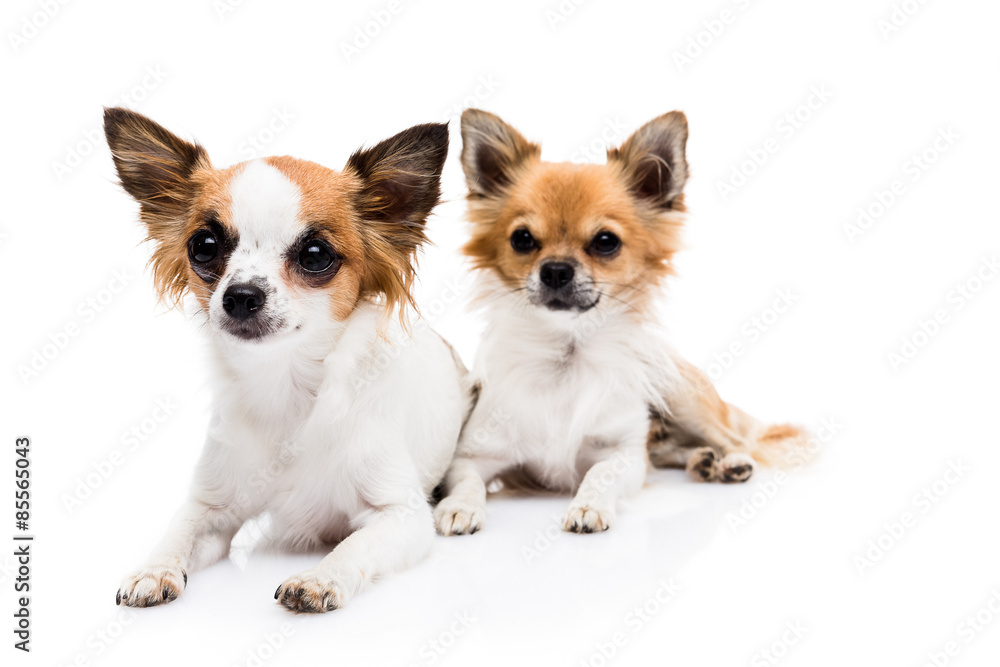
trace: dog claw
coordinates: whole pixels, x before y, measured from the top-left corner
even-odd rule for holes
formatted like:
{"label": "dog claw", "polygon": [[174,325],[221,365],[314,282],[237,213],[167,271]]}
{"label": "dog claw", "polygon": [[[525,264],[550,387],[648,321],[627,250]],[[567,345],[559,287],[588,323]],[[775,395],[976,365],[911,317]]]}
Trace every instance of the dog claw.
{"label": "dog claw", "polygon": [[315,575],[309,574],[285,582],[279,586],[275,593],[275,598],[290,611],[302,613],[320,613],[339,609],[346,601],[341,588],[337,583]]}

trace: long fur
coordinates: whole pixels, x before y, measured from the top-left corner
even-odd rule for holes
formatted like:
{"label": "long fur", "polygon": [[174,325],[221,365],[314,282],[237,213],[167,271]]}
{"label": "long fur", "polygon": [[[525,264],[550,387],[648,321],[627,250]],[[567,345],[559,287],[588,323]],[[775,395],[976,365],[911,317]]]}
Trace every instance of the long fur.
{"label": "long fur", "polygon": [[212,168],[207,153],[200,145],[186,142],[140,114],[121,108],[105,109],[104,129],[121,185],[140,205],[140,218],[148,233],[147,239],[155,244],[150,262],[157,293],[175,304],[185,292],[187,285],[186,239],[182,234],[197,185],[192,176],[197,170]]}
{"label": "long fur", "polygon": [[[485,522],[486,484],[495,478],[574,493],[563,528],[580,533],[607,530],[615,520],[617,499],[635,492],[642,485],[648,460],[655,465],[686,467],[697,480],[747,481],[755,464],[783,448],[801,446],[802,432],[791,426],[767,427],[720,399],[706,377],[677,355],[664,338],[654,304],[679,248],[684,208],[683,189],[689,172],[685,151],[689,127],[682,112],[670,112],[643,125],[619,147],[609,150],[605,166],[543,163],[539,147],[493,114],[470,109],[462,117],[463,157],[472,235],[464,250],[478,271],[479,301],[488,323],[472,375],[480,390],[475,408],[462,433],[457,453],[445,481],[445,497],[434,512],[438,531],[445,535],[475,533]],[[547,266],[557,266],[571,281],[561,286],[545,278]],[[597,240],[608,236],[621,242],[602,252]],[[528,233],[533,243],[519,246],[514,237]]]}
{"label": "long fur", "polygon": [[354,171],[363,183],[357,195],[356,204],[359,213],[368,223],[360,229],[370,258],[361,288],[367,293],[383,295],[388,310],[399,310],[401,322],[405,324],[403,305],[416,309],[411,290],[415,273],[414,256],[419,246],[426,242],[425,222],[432,209],[438,204],[440,195],[440,178],[448,148],[448,132],[446,124],[424,124],[409,129],[367,150],[358,150],[349,158],[346,169]]}
{"label": "long fur", "polygon": [[[105,120],[108,139],[123,186],[140,204],[141,216],[155,245],[153,265],[158,287],[167,295],[191,294],[199,307],[194,317],[210,341],[214,397],[213,416],[189,498],[146,564],[125,579],[116,596],[117,603],[142,607],[171,602],[183,593],[190,573],[227,555],[234,535],[247,520],[268,519],[270,543],[297,550],[338,545],[314,567],[282,582],[274,597],[295,611],[321,612],[341,607],[379,576],[403,568],[428,553],[434,533],[429,499],[451,460],[468,407],[470,390],[464,368],[445,342],[425,326],[408,333],[386,316],[399,310],[413,316],[408,290],[413,276],[412,256],[424,239],[422,225],[439,197],[439,177],[447,146],[446,125],[421,125],[353,155],[343,173],[288,157],[259,159],[221,170],[212,169],[203,150],[172,135],[148,119],[122,109],[108,109]],[[214,237],[219,255],[199,265],[187,246],[205,233]],[[329,249],[327,268],[310,272],[297,258],[314,245]],[[257,289],[251,315],[236,315],[237,296]]]}

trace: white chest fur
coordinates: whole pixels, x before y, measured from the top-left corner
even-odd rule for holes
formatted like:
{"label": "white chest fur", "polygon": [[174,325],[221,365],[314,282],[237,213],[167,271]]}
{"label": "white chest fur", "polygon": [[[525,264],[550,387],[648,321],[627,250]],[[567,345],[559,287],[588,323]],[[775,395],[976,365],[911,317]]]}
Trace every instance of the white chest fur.
{"label": "white chest fur", "polygon": [[462,436],[461,451],[467,455],[506,458],[516,465],[524,465],[550,487],[572,489],[596,458],[606,457],[608,449],[644,447],[650,406],[662,400],[663,388],[675,372],[666,344],[633,319],[617,316],[551,314],[535,308],[519,312],[491,312],[491,321],[478,356],[474,376],[482,386],[478,404]]}
{"label": "white chest fur", "polygon": [[247,519],[265,512],[271,515],[275,541],[288,545],[308,546],[340,539],[352,531],[371,508],[393,503],[415,504],[426,501],[426,496],[441,478],[451,458],[466,405],[463,380],[448,347],[432,331],[422,330],[410,337],[395,329],[388,343],[375,333],[379,310],[362,306],[343,325],[293,345],[276,344],[237,354],[223,346],[216,350],[219,367],[216,410],[198,473],[198,492],[206,505],[223,506]]}

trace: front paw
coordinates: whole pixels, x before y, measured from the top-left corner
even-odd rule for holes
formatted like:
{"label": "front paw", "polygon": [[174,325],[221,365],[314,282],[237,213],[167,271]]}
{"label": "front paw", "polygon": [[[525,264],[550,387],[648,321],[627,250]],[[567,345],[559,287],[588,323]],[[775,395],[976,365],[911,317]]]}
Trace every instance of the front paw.
{"label": "front paw", "polygon": [[133,607],[147,607],[165,604],[174,600],[180,596],[187,584],[187,572],[178,565],[157,564],[143,569],[126,578],[116,594],[116,605],[124,604]]}
{"label": "front paw", "polygon": [[343,606],[347,601],[347,597],[344,587],[332,578],[312,571],[307,571],[282,583],[277,589],[274,596],[281,604],[292,611],[310,613],[320,613],[334,610]]}
{"label": "front paw", "polygon": [[485,518],[485,507],[476,503],[469,503],[454,497],[447,497],[441,501],[435,509],[434,515],[436,530],[443,536],[474,534],[482,528]]}
{"label": "front paw", "polygon": [[614,521],[614,514],[613,510],[598,508],[590,505],[570,506],[563,525],[563,529],[570,532],[579,533],[591,533],[607,531]]}

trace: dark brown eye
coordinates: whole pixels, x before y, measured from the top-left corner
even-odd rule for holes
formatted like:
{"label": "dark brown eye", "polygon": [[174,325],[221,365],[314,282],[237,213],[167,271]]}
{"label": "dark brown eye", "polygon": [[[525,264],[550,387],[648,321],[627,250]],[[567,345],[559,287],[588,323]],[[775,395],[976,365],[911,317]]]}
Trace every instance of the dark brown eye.
{"label": "dark brown eye", "polygon": [[621,242],[618,236],[608,231],[600,231],[592,240],[590,246],[590,251],[596,255],[605,256],[609,256],[615,254],[621,247]]}
{"label": "dark brown eye", "polygon": [[528,253],[538,248],[538,244],[529,231],[522,227],[515,230],[510,237],[510,242],[512,247],[516,252],[523,253]]}
{"label": "dark brown eye", "polygon": [[215,235],[211,231],[204,230],[195,234],[189,241],[189,256],[192,262],[196,264],[205,264],[217,258],[219,254],[219,243]]}
{"label": "dark brown eye", "polygon": [[317,239],[308,241],[303,246],[298,257],[298,264],[306,271],[312,273],[319,273],[327,270],[332,266],[336,258],[334,251],[324,242]]}

